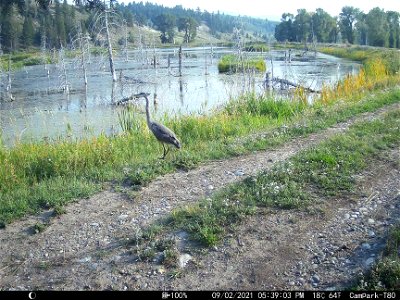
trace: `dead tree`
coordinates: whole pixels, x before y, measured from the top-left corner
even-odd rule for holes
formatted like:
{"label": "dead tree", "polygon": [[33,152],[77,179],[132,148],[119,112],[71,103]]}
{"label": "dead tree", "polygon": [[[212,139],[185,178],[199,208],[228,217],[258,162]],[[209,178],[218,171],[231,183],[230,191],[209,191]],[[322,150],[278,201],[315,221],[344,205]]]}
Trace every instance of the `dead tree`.
{"label": "dead tree", "polygon": [[61,47],[59,51],[59,62],[60,76],[59,74],[60,82],[60,89],[62,89],[64,93],[69,94],[70,88],[70,84],[68,78],[67,68],[66,66],[64,49],[61,45]]}
{"label": "dead tree", "polygon": [[[98,12],[98,15],[92,27],[93,32],[97,31],[97,36],[99,40],[103,39],[105,34],[105,38],[107,45],[107,49],[110,68],[112,76],[113,82],[117,82],[117,77],[115,69],[112,42],[111,29],[111,25],[117,25],[112,21],[121,17],[113,10],[111,5],[104,0],[104,4]],[[110,21],[111,16],[115,17]]]}
{"label": "dead tree", "polygon": [[178,54],[179,60],[179,76],[182,77],[182,46],[180,46],[179,49],[179,56]]}
{"label": "dead tree", "polygon": [[105,21],[106,35],[108,47],[108,52],[109,58],[110,68],[112,75],[113,81],[115,82],[117,81],[117,77],[115,71],[114,60],[112,50],[111,38],[110,33],[108,19],[109,10],[108,12],[107,8],[104,12],[105,17]]}
{"label": "dead tree", "polygon": [[89,43],[90,37],[87,35],[83,36],[82,29],[80,25],[78,25],[76,39],[72,41],[72,46],[74,49],[78,49],[79,53],[79,62],[81,69],[82,67],[83,78],[85,86],[87,86],[88,82],[87,77],[87,71],[88,57],[90,52],[90,48]]}

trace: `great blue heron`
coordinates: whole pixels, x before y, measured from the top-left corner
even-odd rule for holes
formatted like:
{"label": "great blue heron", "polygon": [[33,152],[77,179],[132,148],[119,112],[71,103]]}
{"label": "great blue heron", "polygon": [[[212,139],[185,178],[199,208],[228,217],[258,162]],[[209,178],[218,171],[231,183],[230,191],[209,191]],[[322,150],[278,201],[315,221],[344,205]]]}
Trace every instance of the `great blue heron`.
{"label": "great blue heron", "polygon": [[150,130],[154,135],[157,139],[163,146],[164,151],[162,159],[164,159],[169,151],[169,147],[165,148],[165,143],[173,145],[180,150],[181,144],[177,138],[174,132],[165,126],[151,120],[149,109],[149,103],[148,94],[143,92],[138,94],[132,95],[138,99],[143,97],[146,101],[146,114],[147,124]]}

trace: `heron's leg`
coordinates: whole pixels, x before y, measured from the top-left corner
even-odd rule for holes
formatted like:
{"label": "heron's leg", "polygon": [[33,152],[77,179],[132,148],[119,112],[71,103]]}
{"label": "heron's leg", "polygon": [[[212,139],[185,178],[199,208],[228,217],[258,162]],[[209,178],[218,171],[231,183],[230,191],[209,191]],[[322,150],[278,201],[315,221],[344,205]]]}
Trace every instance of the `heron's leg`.
{"label": "heron's leg", "polygon": [[170,148],[167,144],[166,149],[167,149],[165,155],[167,155],[169,153],[170,149]]}
{"label": "heron's leg", "polygon": [[168,146],[166,150],[164,143],[162,143],[163,147],[163,151],[164,149],[163,153],[163,157],[159,158],[161,159],[165,159],[166,156],[169,151],[169,150]]}

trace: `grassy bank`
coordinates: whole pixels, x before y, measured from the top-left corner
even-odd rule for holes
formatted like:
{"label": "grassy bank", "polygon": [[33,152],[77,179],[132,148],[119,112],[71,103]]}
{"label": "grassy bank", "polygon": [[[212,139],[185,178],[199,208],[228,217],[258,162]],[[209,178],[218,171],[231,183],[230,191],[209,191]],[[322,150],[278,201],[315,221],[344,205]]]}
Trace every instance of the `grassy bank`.
{"label": "grassy bank", "polygon": [[0,56],[0,70],[6,71],[10,68],[12,70],[20,69],[25,66],[39,65],[45,63],[47,64],[52,63],[51,59],[49,55],[44,56],[39,52],[20,52],[18,53],[6,54]]}
{"label": "grassy bank", "polygon": [[[182,151],[171,153],[164,162],[158,159],[162,152],[162,148],[149,131],[143,119],[131,120],[130,129],[123,135],[112,137],[101,136],[86,140],[67,139],[46,143],[19,144],[10,149],[0,146],[0,222],[7,223],[26,214],[34,213],[43,208],[58,208],[75,199],[86,197],[110,185],[129,185],[134,189],[147,183],[157,176],[172,172],[178,169],[190,169],[202,162],[234,156],[257,150],[275,147],[295,137],[319,131],[364,112],[373,111],[380,107],[400,101],[400,90],[392,87],[397,83],[397,76],[388,74],[383,68],[384,77],[373,76],[368,72],[364,72],[364,81],[356,77],[350,77],[336,87],[326,90],[325,96],[310,106],[301,98],[291,101],[277,101],[264,96],[246,95],[235,101],[230,102],[226,107],[209,116],[188,116],[163,120],[167,126],[173,129],[181,140],[183,147]],[[346,92],[340,94],[341,88]],[[385,91],[380,92],[383,87]]]}
{"label": "grassy bank", "polygon": [[[400,64],[400,53],[398,50],[394,49],[377,48],[361,46],[343,47],[329,47],[325,46],[323,47],[318,47],[318,51],[327,54],[339,57],[361,62],[364,66],[367,71],[368,72],[371,67],[378,62],[382,63],[385,67],[385,70],[388,75],[395,75],[399,76]],[[371,70],[369,71],[372,73],[375,71]]]}

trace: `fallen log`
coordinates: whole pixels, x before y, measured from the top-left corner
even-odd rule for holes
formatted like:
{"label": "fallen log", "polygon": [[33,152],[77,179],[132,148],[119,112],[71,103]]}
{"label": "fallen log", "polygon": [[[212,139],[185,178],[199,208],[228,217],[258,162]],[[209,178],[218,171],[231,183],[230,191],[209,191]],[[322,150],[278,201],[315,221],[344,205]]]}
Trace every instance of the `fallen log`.
{"label": "fallen log", "polygon": [[132,94],[131,96],[122,98],[121,100],[114,102],[114,105],[117,105],[128,104],[126,103],[134,99],[135,98]]}
{"label": "fallen log", "polygon": [[308,87],[301,86],[301,85],[290,81],[285,79],[277,78],[279,77],[274,77],[273,79],[272,77],[272,82],[276,82],[281,84],[282,85],[287,85],[292,86],[298,88],[302,88],[310,92],[315,93],[320,93],[320,91],[315,90]]}

